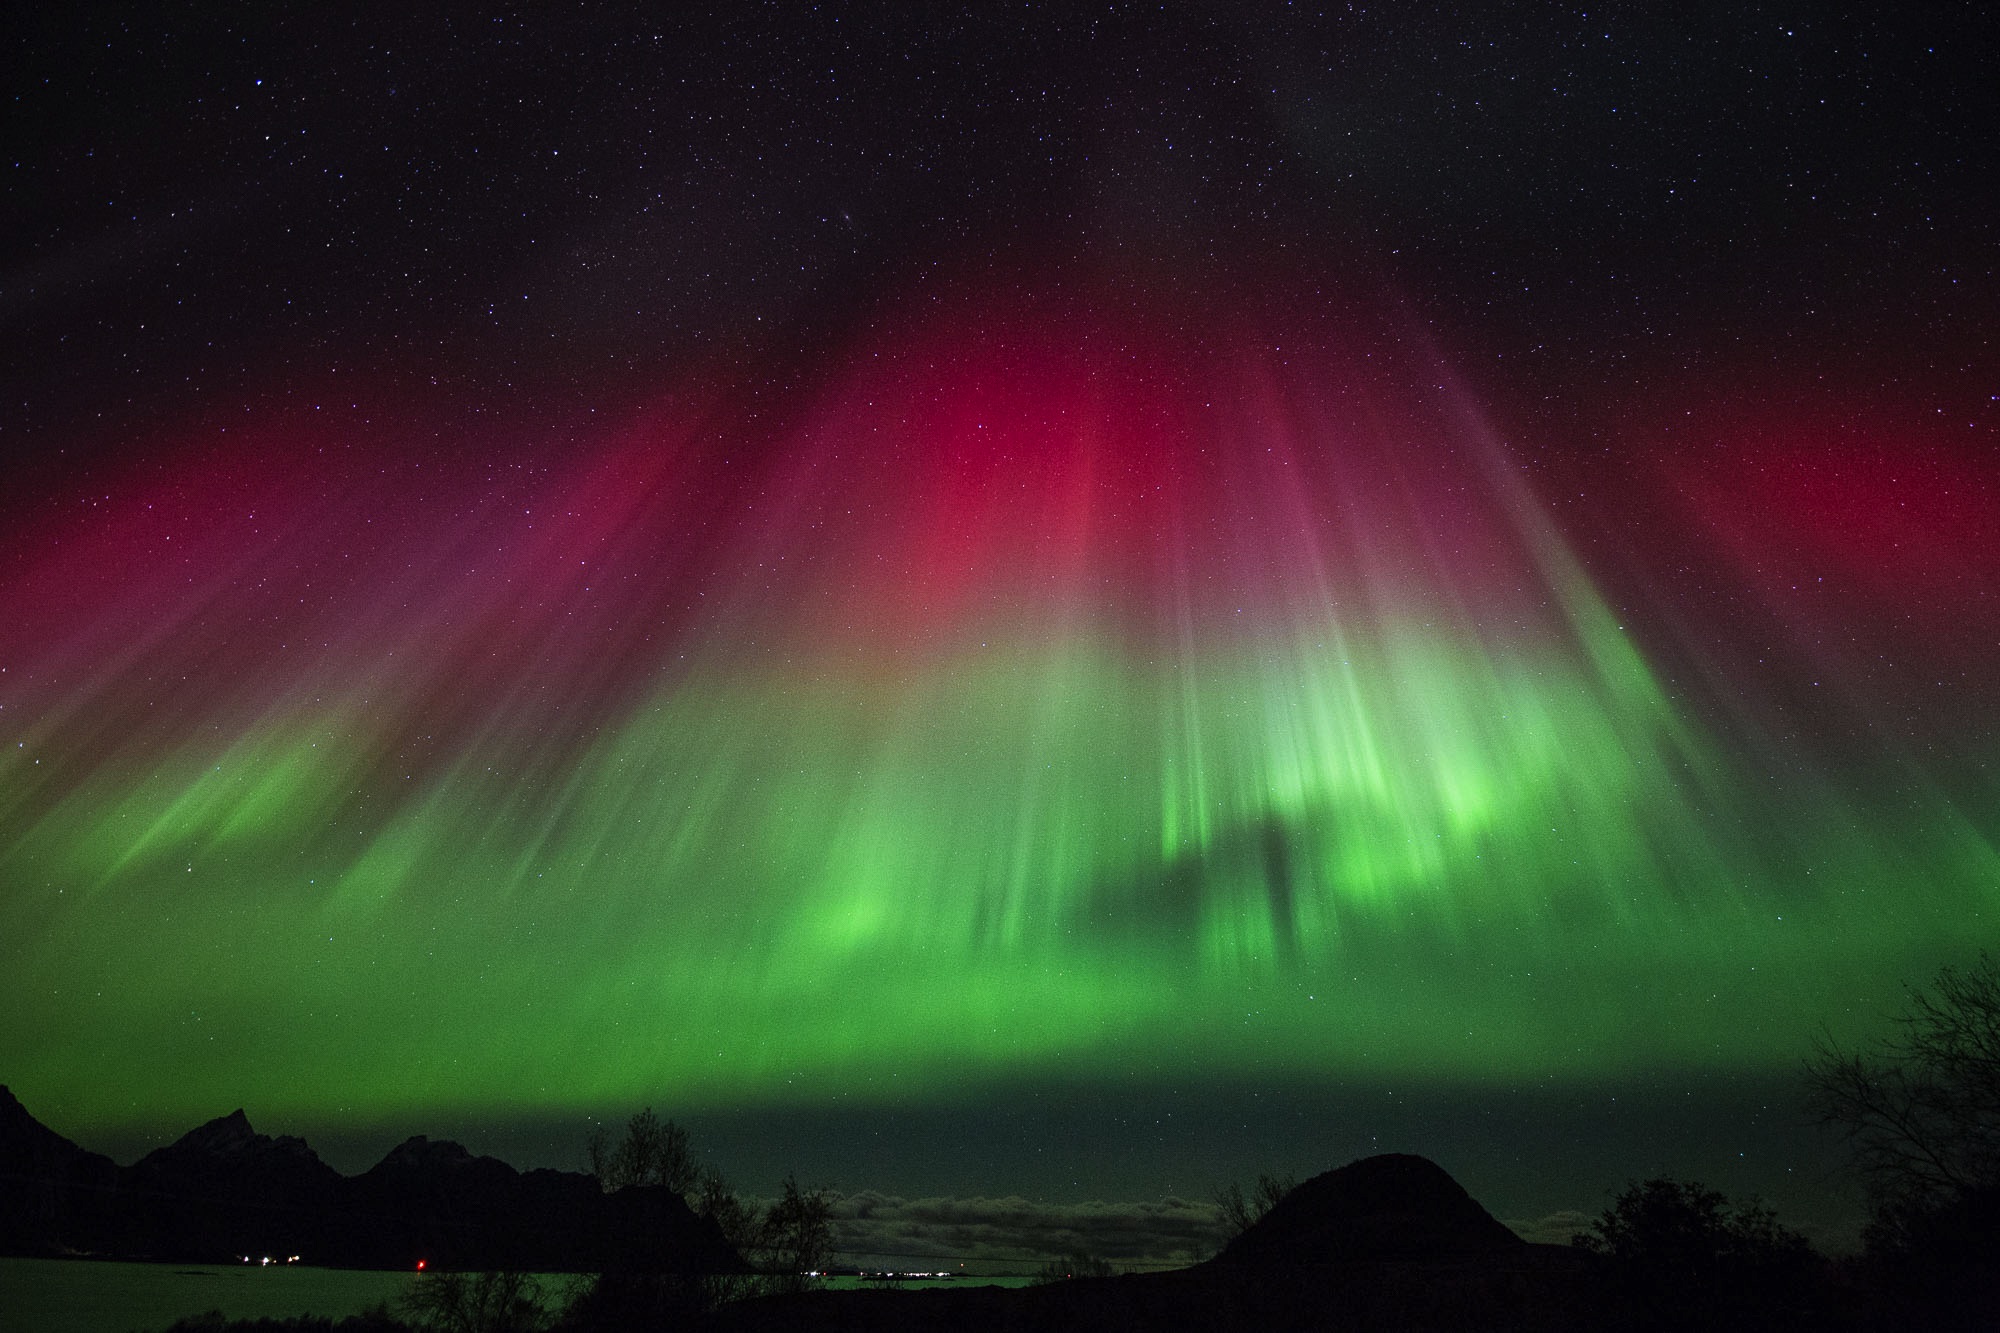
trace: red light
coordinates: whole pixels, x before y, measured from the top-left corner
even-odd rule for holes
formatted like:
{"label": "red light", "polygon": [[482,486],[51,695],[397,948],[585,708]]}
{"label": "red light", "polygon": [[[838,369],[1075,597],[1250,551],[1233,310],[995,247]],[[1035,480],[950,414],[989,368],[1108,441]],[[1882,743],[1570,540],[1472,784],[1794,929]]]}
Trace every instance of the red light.
{"label": "red light", "polygon": [[427,1261],[420,1259],[415,1266],[418,1271],[423,1271],[427,1265]]}

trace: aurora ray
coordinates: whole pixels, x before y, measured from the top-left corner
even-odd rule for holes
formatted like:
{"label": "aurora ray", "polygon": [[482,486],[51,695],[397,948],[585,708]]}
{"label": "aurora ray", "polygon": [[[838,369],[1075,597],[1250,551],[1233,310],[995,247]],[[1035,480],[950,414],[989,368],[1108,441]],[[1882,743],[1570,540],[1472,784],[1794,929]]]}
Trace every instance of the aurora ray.
{"label": "aurora ray", "polygon": [[1741,725],[1665,679],[1467,392],[1384,315],[1368,333],[1243,302],[1213,323],[975,290],[955,305],[893,315],[834,354],[814,390],[773,428],[724,389],[686,390],[563,452],[520,446],[469,462],[363,445],[282,419],[219,443],[160,442],[149,466],[22,533],[7,569],[0,862],[7,1066],[77,1124],[117,1119],[121,1084],[171,1120],[227,1103],[252,1065],[270,1113],[346,1104],[380,1116],[482,1104],[549,1112],[674,1096],[686,1106],[919,1097],[1001,1076],[1104,1068],[1304,1081],[1342,1075],[1499,1081],[1641,1067],[1755,1068],[1790,1059],[1834,992],[1974,935],[2000,880],[1980,823],[1910,763],[1908,814],[1859,816],[1857,795],[1824,766],[1761,767]]}

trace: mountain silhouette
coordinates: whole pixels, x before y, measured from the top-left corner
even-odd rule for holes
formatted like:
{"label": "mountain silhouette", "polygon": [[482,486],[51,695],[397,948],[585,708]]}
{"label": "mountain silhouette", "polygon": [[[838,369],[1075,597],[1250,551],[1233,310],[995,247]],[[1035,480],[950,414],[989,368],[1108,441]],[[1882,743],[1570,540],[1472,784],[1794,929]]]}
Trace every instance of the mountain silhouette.
{"label": "mountain silhouette", "polygon": [[1519,1252],[1526,1243],[1484,1209],[1443,1169],[1423,1156],[1388,1154],[1363,1159],[1308,1180],[1284,1196],[1264,1216],[1226,1246],[1217,1263],[1327,1263],[1391,1260],[1427,1260]]}
{"label": "mountain silhouette", "polygon": [[0,1254],[23,1255],[54,1253],[60,1248],[59,1237],[101,1232],[107,1227],[120,1170],[110,1158],[86,1150],[37,1122],[7,1087],[0,1085]]}
{"label": "mountain silhouette", "polygon": [[176,1142],[146,1155],[119,1175],[119,1195],[127,1245],[161,1250],[170,1258],[265,1256],[283,1257],[323,1250],[328,1242],[328,1217],[337,1207],[342,1178],[296,1137],[275,1138],[255,1132],[242,1109],[193,1129]]}
{"label": "mountain silhouette", "polygon": [[607,1196],[590,1174],[542,1170],[523,1173],[493,1157],[476,1156],[457,1143],[416,1136],[400,1144],[366,1173],[350,1178],[327,1166],[301,1138],[258,1134],[241,1108],[204,1124],[126,1168],[83,1149],[36,1121],[7,1088],[0,1086],[0,1254],[76,1255],[200,1262],[299,1257],[306,1262],[335,1267],[493,1269],[544,1271],[741,1272],[745,1266],[711,1219],[698,1217],[679,1195],[660,1187],[638,1187]]}

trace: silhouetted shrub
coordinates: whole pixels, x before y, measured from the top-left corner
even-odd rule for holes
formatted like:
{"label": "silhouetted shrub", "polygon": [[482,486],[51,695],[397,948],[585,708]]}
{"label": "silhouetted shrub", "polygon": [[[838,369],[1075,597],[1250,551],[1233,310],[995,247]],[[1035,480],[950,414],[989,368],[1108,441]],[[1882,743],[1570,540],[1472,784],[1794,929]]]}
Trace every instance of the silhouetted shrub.
{"label": "silhouetted shrub", "polygon": [[538,1280],[529,1274],[502,1271],[471,1274],[432,1272],[417,1277],[401,1300],[401,1309],[411,1325],[427,1333],[540,1333],[554,1326],[556,1312],[550,1308]]}
{"label": "silhouetted shrub", "polygon": [[1780,1225],[1772,1212],[1754,1201],[1733,1206],[1725,1195],[1693,1182],[1657,1179],[1629,1186],[1574,1245],[1597,1258],[1608,1296],[1636,1328],[1786,1328],[1807,1326],[1818,1317],[1822,1262],[1802,1236]]}
{"label": "silhouetted shrub", "polygon": [[724,1300],[738,1294],[733,1287],[721,1288],[717,1284],[734,1282],[732,1278],[635,1271],[615,1271],[598,1275],[581,1287],[556,1326],[568,1333],[605,1333],[635,1329],[674,1328],[713,1309]]}
{"label": "silhouetted shrub", "polygon": [[390,1316],[383,1307],[336,1319],[311,1315],[281,1318],[263,1317],[250,1319],[228,1320],[218,1309],[177,1320],[165,1333],[413,1333],[409,1325]]}
{"label": "silhouetted shrub", "polygon": [[1096,1278],[1114,1276],[1116,1269],[1106,1261],[1080,1250],[1048,1261],[1033,1275],[1036,1284],[1050,1284],[1082,1278]]}
{"label": "silhouetted shrub", "polygon": [[1945,1198],[1878,1200],[1865,1235],[1867,1250],[1862,1272],[1888,1314],[1884,1324],[1933,1330],[1991,1330],[2000,1311],[2000,1187],[1957,1190]]}

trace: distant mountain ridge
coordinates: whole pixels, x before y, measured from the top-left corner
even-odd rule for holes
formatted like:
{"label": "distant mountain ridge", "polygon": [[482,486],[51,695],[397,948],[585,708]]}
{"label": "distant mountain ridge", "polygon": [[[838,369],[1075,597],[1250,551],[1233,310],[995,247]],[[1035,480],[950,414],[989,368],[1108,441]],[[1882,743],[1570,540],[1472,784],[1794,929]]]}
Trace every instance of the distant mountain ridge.
{"label": "distant mountain ridge", "polygon": [[197,1262],[290,1257],[325,1266],[372,1268],[518,1269],[540,1271],[740,1272],[745,1266],[711,1219],[698,1217],[680,1196],[660,1187],[639,1187],[607,1195],[590,1174],[539,1169],[523,1173],[493,1157],[475,1156],[457,1143],[416,1136],[398,1145],[366,1173],[348,1178],[320,1160],[303,1138],[256,1133],[242,1109],[209,1121],[125,1168],[78,1146],[38,1122],[5,1086],[0,1086],[0,1253],[19,1256],[76,1255]]}
{"label": "distant mountain ridge", "polygon": [[1292,1189],[1261,1218],[1226,1246],[1216,1263],[1316,1263],[1433,1260],[1521,1253],[1527,1243],[1475,1201],[1453,1177],[1429,1159],[1409,1154],[1381,1154],[1321,1174]]}

